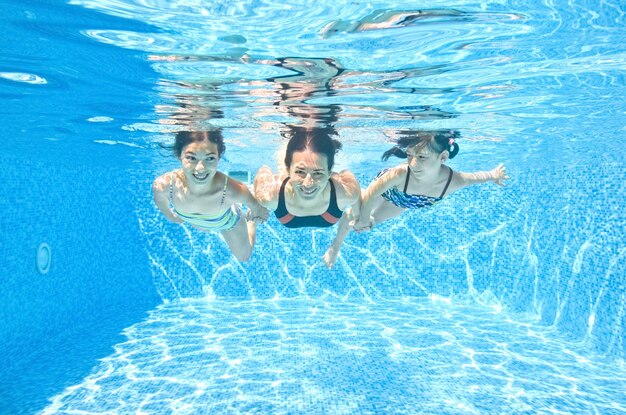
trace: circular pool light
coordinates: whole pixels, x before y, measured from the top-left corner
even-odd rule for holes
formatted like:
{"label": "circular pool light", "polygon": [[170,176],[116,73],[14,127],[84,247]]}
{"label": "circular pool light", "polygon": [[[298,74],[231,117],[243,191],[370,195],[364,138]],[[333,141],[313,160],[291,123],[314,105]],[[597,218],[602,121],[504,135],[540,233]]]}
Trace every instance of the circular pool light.
{"label": "circular pool light", "polygon": [[49,271],[50,267],[51,259],[51,250],[48,244],[42,243],[39,247],[37,251],[37,266],[38,270],[41,274],[45,274]]}

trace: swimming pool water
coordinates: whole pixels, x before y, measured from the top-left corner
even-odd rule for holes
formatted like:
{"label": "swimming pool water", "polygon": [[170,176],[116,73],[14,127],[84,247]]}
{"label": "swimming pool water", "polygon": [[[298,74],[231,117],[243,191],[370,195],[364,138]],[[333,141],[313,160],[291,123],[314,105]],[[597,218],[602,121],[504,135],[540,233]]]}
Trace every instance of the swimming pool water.
{"label": "swimming pool water", "polygon": [[[4,32],[0,73],[3,196],[0,200],[2,279],[0,286],[0,413],[201,413],[626,414],[625,326],[626,283],[623,144],[626,116],[624,6],[618,2],[417,2],[299,2],[105,1],[73,0],[64,3],[0,2]],[[353,170],[364,187],[388,164],[379,160],[397,129],[459,128],[461,153],[448,164],[461,171],[485,170],[505,162],[512,178],[505,189],[481,185],[458,192],[429,211],[411,212],[366,234],[348,236],[334,271],[326,270],[320,259],[335,233],[331,230],[287,231],[273,218],[259,229],[254,255],[246,265],[235,262],[219,238],[165,222],[153,205],[149,188],[153,178],[178,165],[158,144],[169,140],[182,123],[223,128],[228,148],[219,168],[251,175],[264,163],[275,167],[283,123],[303,123],[308,113],[320,123],[333,122],[344,145],[336,163]],[[50,271],[42,276],[36,269],[36,252],[42,242],[50,246]]]}
{"label": "swimming pool water", "polygon": [[548,328],[538,326],[536,317],[515,315],[515,319],[492,307],[433,298],[424,300],[384,301],[375,303],[304,300],[211,302],[194,300],[162,305],[145,320],[125,330],[126,341],[115,345],[115,353],[102,360],[85,380],[55,397],[53,402],[43,413],[48,414],[85,412],[202,414],[209,413],[309,414],[314,413],[352,414],[436,414],[590,413],[617,414],[626,411],[623,394],[626,378],[623,367],[595,361],[588,358],[585,351]]}

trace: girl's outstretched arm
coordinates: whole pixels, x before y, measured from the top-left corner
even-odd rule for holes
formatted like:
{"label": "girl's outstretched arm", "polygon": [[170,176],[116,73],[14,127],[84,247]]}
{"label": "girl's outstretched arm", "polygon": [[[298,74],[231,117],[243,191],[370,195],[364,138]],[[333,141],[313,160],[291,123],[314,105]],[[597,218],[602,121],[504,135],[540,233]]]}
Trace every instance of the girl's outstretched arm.
{"label": "girl's outstretched arm", "polygon": [[379,197],[386,191],[392,187],[401,184],[407,168],[405,165],[400,165],[389,170],[372,181],[368,187],[363,191],[361,205],[360,214],[354,224],[355,231],[366,231],[371,230],[373,223],[371,217],[372,212],[379,202]]}
{"label": "girl's outstretched arm", "polygon": [[153,196],[153,200],[158,208],[169,221],[180,224],[184,221],[173,212],[169,205],[169,182],[171,173],[167,173],[155,179],[152,186]]}
{"label": "girl's outstretched arm", "polygon": [[457,190],[463,187],[475,184],[480,184],[488,182],[493,182],[498,185],[505,186],[504,181],[509,179],[509,176],[507,175],[505,166],[501,163],[495,168],[489,171],[469,173],[461,172],[458,173],[459,180],[456,181],[456,188],[450,190]]}

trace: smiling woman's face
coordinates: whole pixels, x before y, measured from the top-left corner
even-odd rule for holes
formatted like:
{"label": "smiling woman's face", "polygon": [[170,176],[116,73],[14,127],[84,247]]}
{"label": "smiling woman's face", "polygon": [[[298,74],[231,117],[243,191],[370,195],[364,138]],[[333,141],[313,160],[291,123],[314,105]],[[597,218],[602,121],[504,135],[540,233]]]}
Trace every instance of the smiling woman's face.
{"label": "smiling woman's face", "polygon": [[290,181],[295,192],[298,197],[309,200],[313,199],[322,193],[328,184],[330,173],[328,169],[328,162],[327,157],[323,154],[315,153],[307,149],[300,152],[294,152],[289,170]]}

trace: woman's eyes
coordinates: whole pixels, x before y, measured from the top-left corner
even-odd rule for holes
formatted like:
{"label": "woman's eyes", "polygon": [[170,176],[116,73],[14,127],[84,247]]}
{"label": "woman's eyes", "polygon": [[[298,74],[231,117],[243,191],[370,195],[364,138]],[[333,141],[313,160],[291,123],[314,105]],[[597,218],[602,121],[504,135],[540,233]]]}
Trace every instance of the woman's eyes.
{"label": "woman's eyes", "polygon": [[[307,173],[306,171],[302,170],[297,170],[296,169],[295,174],[302,177],[306,177]],[[324,173],[320,172],[312,172],[311,175],[312,176],[317,178],[322,177],[323,177]]]}

